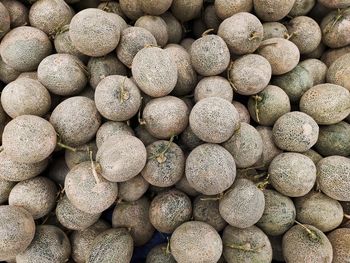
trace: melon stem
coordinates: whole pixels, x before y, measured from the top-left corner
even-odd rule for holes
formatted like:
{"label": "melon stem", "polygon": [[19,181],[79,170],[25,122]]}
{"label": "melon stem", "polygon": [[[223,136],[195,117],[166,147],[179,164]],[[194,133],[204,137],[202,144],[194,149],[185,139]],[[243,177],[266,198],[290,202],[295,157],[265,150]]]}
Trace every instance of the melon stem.
{"label": "melon stem", "polygon": [[141,103],[138,113],[138,121],[140,125],[145,125],[146,123],[146,121],[142,118],[141,113],[143,101],[143,97],[141,97]]}
{"label": "melon stem", "polygon": [[261,183],[260,181],[257,185],[257,186],[261,191],[265,190],[268,185],[270,184],[269,179],[270,175],[268,173],[266,177]]}
{"label": "melon stem", "polygon": [[211,32],[215,30],[212,28],[211,28],[207,30],[202,33],[202,37],[207,35]]}
{"label": "melon stem", "polygon": [[237,91],[237,89],[234,84],[232,80],[231,79],[230,71],[233,69],[233,63],[235,62],[231,61],[227,70],[227,78],[231,86],[234,90],[235,91]]}
{"label": "melon stem", "polygon": [[130,95],[129,96],[129,92],[124,89],[125,87],[125,82],[127,78],[126,76],[123,81],[122,85],[120,89],[119,98],[120,103],[122,103],[127,100],[128,100]]}
{"label": "melon stem", "polygon": [[97,173],[95,162],[93,160],[93,153],[90,149],[89,152],[89,154],[91,165],[92,172],[95,180],[96,181],[96,185],[97,184],[101,183],[101,181]]}
{"label": "melon stem", "polygon": [[260,120],[259,115],[260,111],[258,107],[258,103],[262,101],[262,97],[258,95],[254,95],[253,98],[255,101],[255,112],[258,124],[259,122],[260,124]]}
{"label": "melon stem", "polygon": [[251,33],[249,38],[247,39],[250,41],[251,41],[259,37],[259,33],[256,31],[255,31]]}
{"label": "melon stem", "polygon": [[302,227],[307,233],[310,239],[315,240],[319,240],[318,236],[317,235],[314,231],[311,230],[307,227],[301,223],[295,220],[295,223]]}
{"label": "melon stem", "polygon": [[70,150],[68,151],[76,152],[77,150],[77,149],[70,146],[66,145],[61,142],[57,142],[57,145],[62,148],[65,149]]}
{"label": "melon stem", "polygon": [[163,150],[155,154],[148,158],[149,160],[154,159],[155,159],[159,162],[157,163],[164,163],[167,159],[165,155],[168,151],[170,148],[172,143],[173,143],[175,136],[174,134],[170,139],[168,143]]}
{"label": "melon stem", "polygon": [[252,248],[250,243],[247,243],[242,245],[232,244],[225,244],[225,246],[230,248],[233,249],[241,250],[249,252],[258,252],[261,248],[265,247],[263,246],[259,248]]}
{"label": "melon stem", "polygon": [[203,197],[199,199],[202,201],[217,201],[222,199],[225,194],[223,193],[221,193],[213,197]]}

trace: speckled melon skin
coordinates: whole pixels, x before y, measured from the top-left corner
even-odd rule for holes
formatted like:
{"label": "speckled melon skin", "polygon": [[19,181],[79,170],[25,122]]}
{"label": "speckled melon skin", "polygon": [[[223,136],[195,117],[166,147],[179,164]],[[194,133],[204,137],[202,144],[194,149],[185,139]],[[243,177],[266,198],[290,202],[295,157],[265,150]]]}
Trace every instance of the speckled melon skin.
{"label": "speckled melon skin", "polygon": [[338,15],[338,10],[331,11],[328,15],[324,17],[320,25],[322,31],[323,37],[322,35],[322,40],[324,44],[331,48],[339,48],[344,47],[350,44],[349,30],[350,18],[350,8],[342,9],[341,19],[334,24],[333,20],[334,21]]}
{"label": "speckled melon skin", "polygon": [[77,207],[84,212],[93,214],[100,213],[109,208],[116,200],[118,192],[118,188],[117,184],[106,180],[101,175],[97,174],[98,182],[96,180],[92,172],[91,166],[91,162],[89,160],[88,162],[84,162],[74,167],[67,175],[65,181],[65,191],[70,202],[76,207]]}
{"label": "speckled melon skin", "polygon": [[318,175],[317,180],[319,187],[323,193],[334,199],[341,201],[350,201],[350,192],[349,194],[350,181],[349,177],[350,171],[350,159],[342,156],[330,156],[321,160],[317,163],[317,167]]}
{"label": "speckled melon skin", "polygon": [[159,46],[164,47],[168,42],[168,38],[167,25],[163,19],[159,16],[156,16],[146,15],[141,17],[135,22],[135,26],[138,27],[144,28],[150,32],[152,33],[152,34],[155,38]]}
{"label": "speckled melon skin", "polygon": [[210,196],[202,195],[198,195],[193,202],[193,216],[194,220],[199,221],[205,222],[212,226],[219,232],[223,230],[227,224],[220,214],[219,209],[219,200],[210,200],[213,198]]}
{"label": "speckled melon skin", "polygon": [[290,153],[282,153],[275,157],[272,161],[269,167],[268,172],[270,176],[270,182],[275,189],[281,193],[287,196],[292,197],[298,197],[302,196],[306,194],[313,188],[316,181],[316,167],[311,159],[299,153],[288,152]]}
{"label": "speckled melon skin", "polygon": [[11,24],[10,23],[11,28],[13,28],[25,25],[25,24],[29,24],[29,17],[28,19],[29,12],[28,8],[24,4],[19,1],[15,0],[2,0],[1,3],[5,6],[8,11],[10,16],[10,20]]}
{"label": "speckled melon skin", "polygon": [[[180,180],[184,173],[185,169],[185,156],[183,152],[180,147],[176,144],[172,142],[161,140],[159,140],[147,146],[146,150],[147,150],[148,161],[147,162],[141,173],[143,177],[149,183],[156,186],[163,187],[167,187],[171,186],[175,184]],[[160,155],[166,148],[168,148],[164,154]]]}
{"label": "speckled melon skin", "polygon": [[308,90],[302,97],[299,105],[301,111],[307,114],[313,118],[318,124],[323,125],[328,125],[335,124],[341,121],[347,117],[350,113],[350,92],[343,87],[334,84],[325,84],[317,85]]}
{"label": "speckled melon skin", "polygon": [[250,115],[255,121],[261,125],[268,126],[272,126],[276,122],[278,118],[282,116],[286,113],[290,112],[291,108],[290,100],[287,94],[284,90],[277,86],[269,85],[255,96],[251,96],[248,101],[248,108]]}
{"label": "speckled melon skin", "polygon": [[263,214],[265,205],[265,200],[263,192],[255,186],[253,182],[247,179],[237,179],[230,190],[229,189],[224,196],[219,202],[219,208],[220,214],[224,219],[227,222],[232,226],[240,228],[245,228],[250,227],[257,223]]}
{"label": "speckled melon skin", "polygon": [[41,83],[51,92],[58,95],[65,96],[71,96],[77,94],[83,90],[87,83],[87,75],[84,64],[75,56],[68,54],[54,54],[43,59],[40,63],[38,67],[38,78]]}
{"label": "speckled melon skin", "polygon": [[72,18],[69,29],[69,34],[73,44],[79,51],[86,55],[94,57],[98,57],[106,55],[115,49],[119,42],[122,25],[118,15],[106,12],[96,8],[88,8],[78,13]]}
{"label": "speckled melon skin", "polygon": [[213,195],[221,193],[229,188],[232,184],[236,176],[236,166],[232,155],[224,148],[216,144],[210,144],[206,143],[197,147],[187,156],[185,172],[189,185],[199,192],[208,195]]}
{"label": "speckled melon skin", "polygon": [[13,182],[21,181],[29,179],[34,177],[38,175],[43,171],[44,171],[48,164],[48,159],[44,159],[44,160],[37,163],[22,163],[14,161],[3,151],[0,154],[0,163],[1,161],[2,165],[0,168],[0,178],[6,180]]}
{"label": "speckled melon skin", "polygon": [[205,35],[195,41],[191,46],[190,54],[191,58],[191,62],[193,66],[198,73],[203,76],[214,76],[219,74],[223,72],[228,67],[230,60],[230,55],[229,50],[226,44],[222,38],[216,35]]}
{"label": "speckled melon skin", "polygon": [[182,96],[191,93],[194,89],[197,83],[197,75],[191,63],[190,55],[182,46],[174,44],[168,44],[165,49],[166,52],[171,55],[177,66],[178,76],[177,82],[171,94],[178,96]]}
{"label": "speckled melon skin", "polygon": [[344,46],[346,47],[332,49],[326,50],[323,54],[321,58],[321,60],[328,66],[326,67],[330,67],[332,64],[334,62],[339,58],[344,55],[350,52],[350,46]]}
{"label": "speckled melon skin", "polygon": [[160,244],[151,249],[151,250],[148,254],[146,259],[146,263],[176,263],[175,259],[174,258],[169,251],[168,253],[167,250],[167,244]]}
{"label": "speckled melon skin", "polygon": [[299,63],[299,65],[307,70],[310,74],[313,80],[313,86],[320,84],[325,83],[326,79],[326,76],[328,68],[326,64],[321,61],[321,60],[313,58],[309,58],[311,59],[307,59]]}
{"label": "speckled melon skin", "polygon": [[177,66],[175,62],[171,56],[166,51],[161,49],[157,47],[146,47],[138,52],[134,58],[132,64],[132,74],[135,81],[141,90],[148,95],[154,97],[162,97],[169,94],[174,88],[177,82],[178,77],[177,70]]}
{"label": "speckled melon skin", "polygon": [[183,223],[189,221],[192,215],[192,206],[191,201],[187,195],[178,190],[174,189],[173,190],[165,191],[157,195],[152,201],[150,205],[149,211],[149,215],[150,221],[155,228],[160,232],[165,233],[171,233],[179,226]]}
{"label": "speckled melon skin", "polygon": [[[18,183],[11,191],[8,201],[10,205],[22,207],[32,214],[34,219],[38,219],[43,217],[51,212],[55,206],[56,202],[57,188],[53,181],[45,177],[37,176],[37,177],[27,180]],[[46,202],[42,202],[43,199]]]}
{"label": "speckled melon skin", "polygon": [[274,190],[266,189],[263,191],[265,199],[265,207],[264,212],[262,216],[259,220],[256,225],[264,231],[267,235],[272,236],[278,236],[284,234],[289,228],[293,226],[295,220],[296,214],[296,210],[292,200],[288,197],[281,194]]}
{"label": "speckled melon skin", "polygon": [[43,59],[51,54],[52,50],[52,45],[47,35],[42,31],[36,28],[28,26],[22,26],[14,29],[5,36],[1,43],[0,50],[0,54],[4,62],[16,70],[22,72],[26,72],[35,71],[40,63]]}
{"label": "speckled melon skin", "polygon": [[102,220],[98,220],[96,223],[89,227],[84,230],[78,231],[73,231],[71,235],[70,236],[70,240],[72,248],[72,257],[76,263],[85,263],[87,254],[90,250],[94,240],[98,235],[109,228],[110,228],[110,225],[106,222]]}
{"label": "speckled melon skin", "polygon": [[0,80],[6,84],[7,84],[15,80],[21,73],[5,63],[0,56]]}
{"label": "speckled melon skin", "polygon": [[306,195],[302,197],[295,198],[294,201],[296,207],[297,217],[298,221],[304,224],[310,224],[316,227],[323,232],[328,232],[333,230],[339,226],[342,223],[344,214],[341,204],[337,201],[329,197],[321,192],[316,192],[312,191]]}
{"label": "speckled melon skin", "polygon": [[257,162],[261,157],[263,150],[263,142],[261,136],[255,128],[249,124],[245,123],[241,123],[239,129],[235,131],[232,137],[222,144],[225,149],[229,151],[235,160],[236,166],[239,168],[247,168],[251,166]]}
{"label": "speckled melon skin", "polygon": [[5,126],[2,137],[2,140],[4,151],[13,161],[29,164],[40,162],[49,157],[56,147],[57,137],[54,127],[46,120],[40,117],[32,115],[21,115],[12,120]]}
{"label": "speckled melon skin", "polygon": [[322,34],[320,27],[315,20],[309,17],[305,16],[299,16],[292,19],[287,25],[288,32],[291,36],[290,39],[298,48],[301,54],[307,54],[315,50],[321,42]]}
{"label": "speckled melon skin", "polygon": [[216,262],[219,260],[222,253],[223,247],[222,241],[219,235],[214,228],[206,223],[197,221],[191,221],[183,224],[176,229],[173,234],[170,240],[170,245],[172,254],[177,262],[189,263],[212,262]]}
{"label": "speckled melon skin", "polygon": [[333,251],[332,246],[330,242],[324,233],[318,229],[310,225],[303,225],[306,227],[316,236],[316,239],[312,239],[308,233],[301,225],[296,225],[284,234],[282,242],[283,253],[284,257],[287,262],[305,262],[316,263],[320,262],[331,263],[333,256]]}
{"label": "speckled melon skin", "polygon": [[230,83],[232,83],[234,91],[242,95],[252,95],[257,93],[263,90],[269,83],[271,78],[272,70],[269,61],[262,56],[255,54],[248,54],[234,61],[230,66],[228,70],[228,74]]}
{"label": "speckled melon skin", "polygon": [[336,124],[331,125],[327,126],[320,126],[320,132],[318,140],[315,146],[316,151],[324,156],[338,155],[343,156],[350,156],[350,144],[349,140],[350,132],[350,124],[343,121]]}
{"label": "speckled melon skin", "polygon": [[7,202],[9,195],[12,189],[15,185],[17,183],[1,179],[0,180],[0,204]]}
{"label": "speckled melon skin", "polygon": [[61,142],[70,146],[78,146],[88,142],[94,137],[98,129],[101,124],[101,117],[99,113],[96,108],[94,101],[88,98],[80,96],[75,96],[67,99],[60,103],[53,111],[50,117],[50,122],[54,127],[57,133],[59,134]]}
{"label": "speckled melon skin", "polygon": [[172,136],[180,134],[188,126],[189,118],[189,111],[188,107],[185,102],[178,98],[173,96],[164,96],[166,97],[158,98],[154,99],[147,103],[145,108],[144,108],[142,117],[146,123],[145,126],[148,132],[154,137],[160,139],[170,139]]}
{"label": "speckled melon skin", "polygon": [[86,263],[106,263],[111,262],[122,263],[126,263],[130,262],[132,255],[134,247],[133,240],[129,232],[124,228],[119,228],[115,229],[110,229],[105,231],[98,235],[92,244],[91,248],[88,253]]}
{"label": "speckled melon skin", "polygon": [[67,3],[63,0],[42,0],[34,3],[31,7],[29,13],[29,21],[32,26],[37,28],[49,35],[54,35],[58,31],[64,26],[70,23],[71,20],[74,15],[73,11]]}
{"label": "speckled melon skin", "polygon": [[121,122],[107,121],[100,126],[96,134],[96,144],[98,148],[111,136],[126,135],[135,136],[134,132],[131,127],[126,124],[125,122]]}
{"label": "speckled melon skin", "polygon": [[341,86],[349,90],[350,90],[350,77],[349,79],[350,69],[349,65],[350,61],[350,54],[345,54],[332,63],[327,72],[327,82]]}
{"label": "speckled melon skin", "polygon": [[171,7],[171,11],[172,13],[179,21],[184,22],[191,20],[200,16],[201,10],[203,6],[203,0],[194,0],[190,2],[186,0],[173,0]]}
{"label": "speckled melon skin", "polygon": [[7,8],[1,2],[0,7],[0,16],[1,20],[0,25],[0,31],[1,29],[0,38],[2,38],[10,29],[10,23],[11,21],[10,14]]}
{"label": "speckled melon skin", "polygon": [[234,1],[226,0],[216,0],[214,3],[215,10],[217,15],[220,19],[225,19],[237,13],[242,12],[250,12],[253,8],[253,0],[238,0]]}
{"label": "speckled melon skin", "polygon": [[288,151],[300,152],[304,152],[308,150],[316,144],[318,138],[319,132],[319,127],[315,121],[308,115],[302,112],[295,111],[284,114],[280,117],[275,123],[273,127],[273,138],[275,143],[280,149]]}
{"label": "speckled melon skin", "polygon": [[271,39],[264,40],[261,44],[256,53],[266,58],[269,62],[271,66],[272,70],[272,75],[281,75],[287,73],[295,68],[299,62],[300,58],[300,53],[298,47],[292,42],[286,39],[280,38],[269,38]]}
{"label": "speckled melon skin", "polygon": [[71,248],[69,240],[66,234],[59,228],[55,226],[51,225],[41,225],[37,226],[34,238],[31,244],[25,251],[21,253],[16,256],[16,262],[21,263],[29,263],[40,262],[44,263],[55,262],[64,262],[68,260],[71,252]]}
{"label": "speckled melon skin", "polygon": [[[225,259],[228,263],[243,262],[255,262],[268,263],[272,261],[272,249],[271,244],[268,238],[265,233],[256,226],[252,226],[248,228],[242,229],[236,228],[229,225],[224,229],[224,232],[222,238],[224,246],[223,255]],[[257,249],[257,252],[253,253],[250,251],[246,251],[243,249],[238,249],[232,248],[233,247],[242,245],[243,244],[248,246],[253,249]]]}
{"label": "speckled melon skin", "polygon": [[295,0],[285,0],[281,1],[267,0],[253,0],[254,5],[254,9],[258,17],[264,21],[276,21],[280,20],[286,16],[287,16],[293,7]]}
{"label": "speckled melon skin", "polygon": [[34,237],[35,231],[36,226],[33,218],[30,213],[23,208],[19,207],[6,205],[2,205],[0,208],[0,216],[1,220],[0,227],[2,234],[0,238],[0,259],[5,260],[16,257],[17,254],[22,252],[27,249]]}
{"label": "speckled melon skin", "polygon": [[51,97],[48,91],[39,81],[26,78],[21,78],[10,83],[2,90],[1,97],[1,104],[5,111],[11,118],[15,118],[22,115],[30,115],[43,116],[50,110],[51,104]]}
{"label": "speckled melon skin", "polygon": [[120,182],[118,185],[119,189],[118,198],[124,201],[126,201],[130,202],[135,201],[141,198],[146,191],[147,191],[149,187],[149,183],[140,175],[138,175],[129,180],[124,182]]}
{"label": "speckled melon skin", "polygon": [[281,88],[286,92],[291,102],[296,103],[298,102],[304,93],[313,87],[313,80],[312,76],[309,71],[307,71],[303,66],[297,65],[294,69],[283,75],[275,77],[272,82],[275,85]]}
{"label": "speckled melon skin", "polygon": [[233,134],[239,127],[239,115],[237,110],[231,103],[224,99],[216,97],[209,97],[199,101],[192,109],[189,118],[189,123],[194,134],[200,139],[209,143],[222,143],[229,139]]}
{"label": "speckled melon skin", "polygon": [[113,75],[119,75],[126,76],[127,74],[127,70],[125,66],[119,60],[114,54],[109,54],[103,57],[94,58],[94,57],[90,58],[87,67],[90,74],[89,83],[92,88],[96,89],[97,85],[105,78],[108,76]]}
{"label": "speckled melon skin", "polygon": [[134,241],[135,246],[141,246],[147,243],[151,238],[154,232],[154,228],[151,223],[149,218],[149,214],[150,202],[146,197],[142,197],[142,198],[136,201],[132,202],[124,202],[117,204],[113,212],[112,219],[112,224],[114,228],[123,227],[130,228],[130,233]]}
{"label": "speckled melon skin", "polygon": [[264,39],[262,40],[266,40],[272,38],[284,38],[288,33],[286,26],[281,23],[277,22],[265,22],[267,23],[263,23],[264,35]]}
{"label": "speckled melon skin", "polygon": [[104,117],[109,120],[116,121],[126,121],[130,119],[137,114],[141,105],[141,100],[142,100],[140,91],[133,81],[125,76],[117,75],[112,75],[104,78],[97,86],[95,90],[94,100],[97,108],[100,113]]}
{"label": "speckled melon skin", "polygon": [[[231,16],[223,21],[220,25],[217,33],[226,43],[231,53],[238,55],[252,53],[257,50],[262,41],[263,37],[263,27],[259,19],[255,16],[249,13],[245,12],[241,12]],[[251,37],[254,35],[254,38]]]}
{"label": "speckled melon skin", "polygon": [[92,225],[97,222],[102,213],[90,214],[82,211],[77,208],[71,203],[67,197],[68,196],[64,196],[63,198],[58,201],[57,206],[55,211],[57,219],[63,226],[69,229],[74,230],[84,230],[86,229]]}
{"label": "speckled melon skin", "polygon": [[196,102],[200,101],[202,99],[209,97],[219,97],[225,99],[230,102],[232,102],[233,96],[233,90],[228,80],[223,77],[219,76],[211,76],[209,77],[205,77],[200,80],[197,84],[194,91],[194,98]]}
{"label": "speckled melon skin", "polygon": [[293,16],[294,17],[300,16],[307,15],[315,5],[316,4],[316,0],[296,0],[293,6],[293,7],[289,13],[289,15]]}
{"label": "speckled melon skin", "polygon": [[349,239],[350,241],[350,229],[346,228],[339,228],[328,234],[327,236],[332,245],[333,249],[333,263],[338,263],[345,262],[350,260],[350,255],[348,247],[350,246]]}

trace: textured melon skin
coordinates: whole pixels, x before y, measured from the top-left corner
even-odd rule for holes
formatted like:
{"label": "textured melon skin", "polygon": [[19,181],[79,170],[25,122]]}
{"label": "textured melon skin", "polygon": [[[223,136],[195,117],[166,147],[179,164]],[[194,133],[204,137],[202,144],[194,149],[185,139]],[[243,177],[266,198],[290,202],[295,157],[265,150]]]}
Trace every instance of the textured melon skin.
{"label": "textured melon skin", "polygon": [[350,183],[348,175],[350,172],[350,162],[348,158],[341,156],[330,156],[325,158],[324,158],[317,163],[318,177],[317,181],[322,192],[334,199],[340,201],[350,201],[350,195],[348,190]]}
{"label": "textured melon skin", "polygon": [[[133,240],[129,232],[124,228],[119,228],[115,229],[110,229],[103,232],[96,237],[91,246],[91,248],[88,253],[86,262],[91,263],[109,263],[107,262],[125,263],[130,262],[132,255],[134,247]],[[106,254],[105,251],[111,252]]]}
{"label": "textured melon skin", "polygon": [[40,162],[49,157],[56,147],[57,137],[54,127],[46,120],[40,117],[32,115],[22,115],[12,120],[5,126],[2,137],[3,148],[7,155],[15,162],[31,164]]}
{"label": "textured melon skin", "polygon": [[315,239],[311,238],[307,231],[301,225],[296,225],[284,234],[282,242],[283,253],[284,257],[287,262],[308,262],[313,263],[320,262],[331,263],[333,256],[332,246],[325,234],[317,228],[310,225],[303,225],[306,227],[317,237]]}
{"label": "textured melon skin", "polygon": [[302,197],[299,197],[294,200],[296,208],[297,214],[297,220],[302,223],[307,224],[311,224],[316,227],[323,232],[328,232],[338,227],[342,222],[344,213],[341,204],[337,201],[320,192],[311,192],[306,195]]}
{"label": "textured melon skin", "polygon": [[95,8],[88,8],[78,13],[72,18],[69,29],[69,34],[73,44],[80,52],[86,55],[94,57],[100,57],[106,55],[114,50],[118,45],[121,31],[123,26],[119,16],[115,14],[106,12]]}
{"label": "textured melon skin", "polygon": [[[243,262],[255,262],[268,263],[272,261],[272,249],[271,244],[268,238],[265,233],[256,226],[252,226],[248,228],[242,229],[236,228],[232,226],[228,225],[224,230],[222,238],[224,246],[223,255],[225,259],[228,263]],[[243,249],[235,249],[234,247],[240,246],[246,244],[253,249],[258,249],[256,252],[246,251]]]}
{"label": "textured melon skin", "polygon": [[253,226],[260,219],[263,214],[265,205],[265,200],[263,192],[254,185],[254,183],[247,179],[238,179],[220,201],[219,204],[219,208],[220,214],[224,219],[227,222],[232,226],[242,228],[247,228]]}
{"label": "textured melon skin", "polygon": [[325,84],[317,85],[308,90],[302,97],[300,101],[300,110],[304,112],[313,118],[318,124],[323,125],[328,125],[335,124],[341,121],[347,117],[350,113],[350,94],[348,90],[343,87],[334,84],[330,84]]}
{"label": "textured melon skin", "polygon": [[[69,240],[66,234],[59,228],[55,226],[51,225],[41,225],[37,226],[34,238],[31,244],[25,251],[21,253],[16,256],[16,261],[21,263],[38,262],[48,263],[53,261],[60,262],[64,262],[68,260],[71,252],[71,248]],[[46,257],[48,253],[51,257]]]}
{"label": "textured melon skin", "polygon": [[6,35],[2,41],[0,48],[0,54],[4,62],[16,70],[22,72],[26,72],[35,71],[40,63],[43,59],[51,54],[52,50],[52,45],[47,35],[42,31],[36,28],[27,26],[22,26],[14,29]]}
{"label": "textured melon skin", "polygon": [[174,190],[165,191],[157,195],[152,201],[150,206],[149,215],[150,221],[155,228],[159,231],[163,233],[171,233],[178,227],[183,223],[189,221],[192,215],[192,206],[191,201],[187,195],[178,190],[174,189]]}
{"label": "textured melon skin", "polygon": [[275,2],[277,1],[271,0],[253,0],[254,5],[254,9],[257,15],[261,20],[269,22],[272,21],[278,21],[287,16],[288,14],[292,9],[295,2],[295,0],[286,0]]}
{"label": "textured melon skin", "polygon": [[136,201],[132,202],[126,202],[117,204],[113,212],[112,219],[112,224],[114,228],[121,227],[125,227],[130,228],[130,233],[134,241],[135,246],[141,246],[148,242],[151,238],[155,230],[150,221],[149,216],[150,202],[146,197],[142,197],[142,198]]}
{"label": "textured melon skin", "polygon": [[102,232],[110,228],[109,224],[102,220],[100,220],[96,222],[96,223],[89,227],[84,230],[78,231],[73,231],[71,235],[70,236],[70,240],[72,248],[72,257],[76,263],[84,263],[86,260],[87,253],[91,250],[91,247],[95,238]]}
{"label": "textured melon skin", "polygon": [[209,262],[216,262],[219,260],[222,253],[223,246],[222,241],[219,235],[214,228],[206,223],[197,221],[191,221],[183,224],[178,227],[174,232],[170,240],[170,245],[173,256],[177,262],[191,263],[190,262],[196,263],[208,261]]}
{"label": "textured melon skin", "polygon": [[[299,197],[304,195],[308,193],[313,187],[315,183],[316,179],[316,167],[312,160],[306,156],[302,154],[298,153],[289,152],[287,153],[282,153],[278,155],[274,158],[270,164],[268,171],[270,177],[270,181],[273,187],[279,192],[287,196],[292,197]],[[288,177],[284,175],[288,173]]]}
{"label": "textured melon skin", "polygon": [[206,143],[195,148],[188,156],[186,162],[185,174],[190,186],[199,192],[208,195],[213,195],[221,193],[229,188],[232,184],[236,176],[236,166],[232,155],[224,148],[216,144],[210,144]]}
{"label": "textured melon skin", "polygon": [[38,28],[44,32],[48,35],[54,35],[58,31],[65,25],[69,24],[74,14],[72,10],[67,3],[63,0],[57,0],[53,1],[49,0],[42,0],[34,3],[31,7],[29,13],[29,21],[32,26]]}
{"label": "textured melon skin", "polygon": [[[11,191],[8,202],[9,202],[9,205],[18,206],[23,208],[30,212],[34,219],[38,219],[43,217],[51,212],[55,206],[56,202],[57,188],[53,181],[45,177],[37,176],[37,177],[24,181],[18,183]],[[42,202],[43,199],[46,202]]]}
{"label": "textured melon skin", "polygon": [[19,207],[6,205],[2,205],[0,208],[0,216],[1,220],[0,227],[2,234],[0,240],[0,260],[6,260],[10,258],[14,258],[18,253],[22,253],[29,246],[32,241],[34,237],[35,231],[36,226],[33,218],[31,214],[23,208]]}

